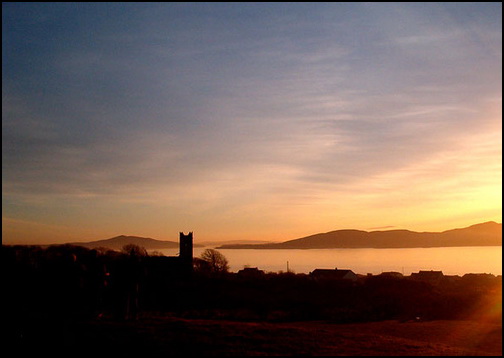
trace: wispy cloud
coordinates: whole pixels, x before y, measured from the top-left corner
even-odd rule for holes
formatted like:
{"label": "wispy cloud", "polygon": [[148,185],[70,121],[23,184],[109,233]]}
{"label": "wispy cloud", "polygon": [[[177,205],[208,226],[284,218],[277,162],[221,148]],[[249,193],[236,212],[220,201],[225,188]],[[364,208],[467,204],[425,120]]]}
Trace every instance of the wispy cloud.
{"label": "wispy cloud", "polygon": [[[3,171],[4,208],[16,211],[19,218],[38,199],[59,207],[92,205],[120,210],[120,205],[151,205],[153,211],[163,207],[173,215],[190,207],[221,223],[225,219],[247,222],[242,217],[258,217],[252,225],[283,210],[298,216],[313,210],[326,210],[337,197],[364,196],[387,202],[382,192],[404,192],[403,181],[417,183],[419,192],[428,193],[434,182],[449,193],[457,192],[455,179],[475,188],[486,185],[483,175],[470,177],[479,162],[487,173],[498,176],[493,168],[501,153],[494,146],[500,122],[501,30],[500,5],[387,4],[380,6],[364,4],[144,4],[70,4],[6,5],[3,26],[4,67],[2,107]],[[485,147],[477,143],[484,138],[492,138]]]}

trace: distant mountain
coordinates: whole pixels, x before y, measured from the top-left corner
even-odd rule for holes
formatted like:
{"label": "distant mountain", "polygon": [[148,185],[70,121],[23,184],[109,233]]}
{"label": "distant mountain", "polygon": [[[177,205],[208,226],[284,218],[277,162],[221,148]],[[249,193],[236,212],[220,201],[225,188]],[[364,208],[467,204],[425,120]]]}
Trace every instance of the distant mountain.
{"label": "distant mountain", "polygon": [[[108,248],[114,250],[121,250],[124,245],[133,244],[143,247],[147,250],[154,250],[175,248],[179,248],[179,243],[174,241],[166,241],[156,240],[151,238],[147,238],[134,236],[128,236],[122,235],[108,239],[89,242],[80,242],[70,243],[73,245],[83,246],[89,248],[94,248],[103,247]],[[195,247],[202,246],[196,244],[193,246]]]}
{"label": "distant mountain", "polygon": [[441,232],[417,232],[406,230],[372,231],[370,232],[358,230],[340,230],[317,234],[280,243],[233,245],[222,245],[216,249],[314,249],[337,248],[403,248],[436,247],[479,246],[502,246],[502,224],[491,222],[486,222],[465,228],[449,230]]}

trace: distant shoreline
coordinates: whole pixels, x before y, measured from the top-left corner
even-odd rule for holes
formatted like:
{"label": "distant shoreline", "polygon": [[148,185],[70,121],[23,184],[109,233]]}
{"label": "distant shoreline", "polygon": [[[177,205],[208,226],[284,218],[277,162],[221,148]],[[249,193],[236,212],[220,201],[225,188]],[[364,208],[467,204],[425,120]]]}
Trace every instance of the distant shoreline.
{"label": "distant shoreline", "polygon": [[471,247],[502,246],[502,224],[491,222],[486,222],[459,229],[454,229],[441,232],[417,232],[405,230],[373,231],[369,232],[360,230],[338,230],[325,233],[321,233],[279,243],[255,244],[221,245],[216,249],[306,249],[355,248],[423,248],[446,247]]}
{"label": "distant shoreline", "polygon": [[224,245],[214,248],[220,250],[321,250],[344,249],[414,249],[443,248],[466,247],[502,247],[502,244],[498,245],[490,244],[488,245],[464,245],[442,246],[416,246],[404,247],[406,246],[398,247],[334,247],[302,247],[298,248],[294,247],[240,247],[243,246],[250,246],[248,245]]}
{"label": "distant shoreline", "polygon": [[[441,232],[418,232],[407,230],[367,231],[347,229],[315,234],[301,238],[282,242],[275,242],[259,240],[245,240],[211,241],[203,240],[202,242],[194,241],[193,248],[202,247],[221,249],[255,249],[259,250],[282,249],[343,249],[366,248],[384,248],[388,249],[403,248],[479,247],[502,246],[502,224],[490,221],[463,228],[454,229]],[[74,245],[90,248],[108,248],[114,250],[120,250],[125,244],[134,244],[149,250],[177,249],[180,245],[174,241],[167,241],[135,236],[121,235],[108,239],[86,242],[75,242],[56,244],[21,244],[27,246]]]}

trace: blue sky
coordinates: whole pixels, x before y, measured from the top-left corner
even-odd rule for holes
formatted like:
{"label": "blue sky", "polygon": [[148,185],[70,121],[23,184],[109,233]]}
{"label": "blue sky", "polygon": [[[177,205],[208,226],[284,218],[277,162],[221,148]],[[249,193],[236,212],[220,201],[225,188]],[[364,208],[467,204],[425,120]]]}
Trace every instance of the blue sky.
{"label": "blue sky", "polygon": [[280,241],[327,230],[388,226],[421,230],[449,229],[488,220],[501,221],[502,151],[502,3],[21,3],[2,3],[2,197],[4,237],[11,242],[84,240],[128,234],[175,240],[179,231],[193,231],[206,239],[261,238]]}

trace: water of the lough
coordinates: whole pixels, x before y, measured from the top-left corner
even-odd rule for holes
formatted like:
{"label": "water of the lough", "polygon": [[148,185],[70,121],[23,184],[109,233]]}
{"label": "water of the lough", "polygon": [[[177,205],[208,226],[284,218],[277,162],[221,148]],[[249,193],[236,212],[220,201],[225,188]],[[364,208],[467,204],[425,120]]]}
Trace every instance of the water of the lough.
{"label": "water of the lough", "polygon": [[[358,274],[378,274],[385,272],[394,271],[409,275],[420,270],[440,270],[446,275],[463,275],[467,273],[490,273],[496,275],[502,275],[502,246],[491,246],[489,247],[461,247],[417,248],[377,249],[368,248],[350,249],[275,249],[267,250],[245,249],[235,249],[219,250],[229,261],[230,271],[235,272],[245,267],[256,267],[267,272],[291,271],[297,273],[308,273],[317,268],[330,268],[349,269]],[[165,256],[174,256],[178,254],[178,249],[171,250],[161,250]],[[196,247],[193,255],[198,258],[207,247]]]}

